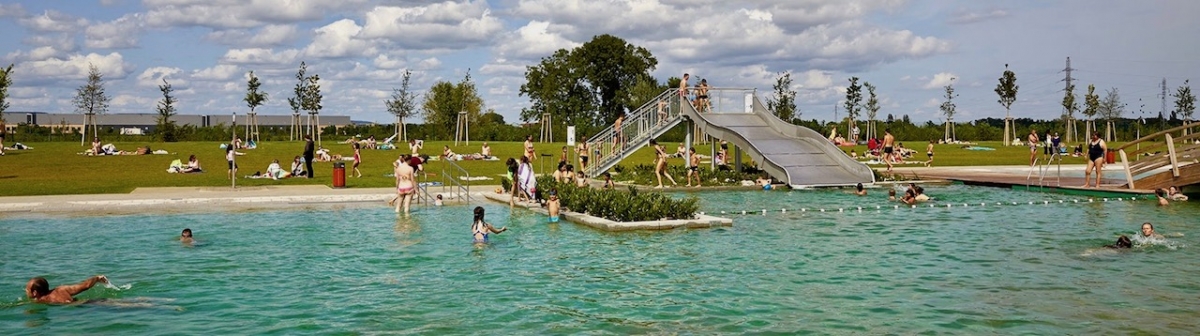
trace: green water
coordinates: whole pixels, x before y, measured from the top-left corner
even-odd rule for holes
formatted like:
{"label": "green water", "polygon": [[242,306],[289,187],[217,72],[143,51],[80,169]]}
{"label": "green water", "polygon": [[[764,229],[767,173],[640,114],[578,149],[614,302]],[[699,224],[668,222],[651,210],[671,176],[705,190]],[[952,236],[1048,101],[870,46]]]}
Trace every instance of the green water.
{"label": "green water", "polygon": [[[735,215],[732,228],[608,234],[568,223],[546,224],[542,216],[487,203],[488,221],[511,228],[480,250],[469,242],[470,207],[420,208],[411,218],[399,219],[385,208],[101,217],[29,217],[0,219],[0,334],[365,334],[388,333],[441,334],[678,334],[755,333],[1105,334],[1114,333],[1191,334],[1200,330],[1200,231],[1196,220],[1200,205],[1178,203],[1162,209],[1149,201],[1074,202],[1075,197],[968,186],[929,187],[937,208],[891,209],[879,190],[860,198],[842,191],[702,192],[702,210],[713,212],[789,208],[764,215]],[[79,297],[108,301],[68,306],[24,304],[22,287],[31,276],[44,276],[54,285],[79,281],[93,274],[104,274],[124,289],[94,288]],[[1145,220],[1170,237],[1119,252],[1096,249],[1123,234],[1133,234]],[[174,239],[185,226],[193,229],[199,244],[187,248]]]}

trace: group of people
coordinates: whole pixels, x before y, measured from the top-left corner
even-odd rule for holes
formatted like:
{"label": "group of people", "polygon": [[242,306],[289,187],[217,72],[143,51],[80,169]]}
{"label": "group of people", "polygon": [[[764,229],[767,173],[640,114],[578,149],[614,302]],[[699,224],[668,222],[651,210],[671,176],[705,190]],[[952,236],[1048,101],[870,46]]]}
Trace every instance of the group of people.
{"label": "group of people", "polygon": [[1170,201],[1186,201],[1190,198],[1187,195],[1183,194],[1181,188],[1175,186],[1171,186],[1168,188],[1160,188],[1155,190],[1155,194],[1157,199],[1158,204],[1163,206],[1168,205]]}
{"label": "group of people", "polygon": [[[926,194],[924,188],[913,183],[909,183],[902,197],[898,198],[896,189],[888,189],[888,201],[898,201],[907,205],[913,205],[931,200],[931,198]],[[860,196],[866,196],[867,192],[862,183],[858,183],[855,187],[854,194]]]}

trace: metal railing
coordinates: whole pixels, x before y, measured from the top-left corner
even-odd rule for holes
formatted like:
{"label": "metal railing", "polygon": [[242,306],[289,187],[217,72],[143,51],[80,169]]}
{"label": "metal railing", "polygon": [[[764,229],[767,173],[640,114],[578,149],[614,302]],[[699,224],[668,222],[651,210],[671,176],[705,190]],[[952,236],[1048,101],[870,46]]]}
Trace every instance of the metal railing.
{"label": "metal railing", "polygon": [[[463,201],[469,204],[471,202],[470,189],[470,185],[471,177],[469,172],[453,161],[449,160],[442,160],[446,163],[443,167],[441,174],[443,178],[442,188],[443,194],[447,194],[447,188],[452,184],[454,185],[453,190],[457,190],[455,195],[451,196],[458,200]],[[462,174],[465,179],[465,183],[461,182],[454,176],[456,174]],[[447,168],[452,168],[450,174],[447,173]]]}
{"label": "metal railing", "polygon": [[[683,108],[694,109],[702,113],[752,113],[755,89],[741,88],[709,88],[707,102],[702,103],[690,88],[688,95],[681,95],[679,89],[668,89],[638,108],[627,114],[618,131],[614,124],[586,140],[590,152],[592,161],[584,171],[589,177],[596,177],[648,143],[653,138],[662,134],[683,120]],[[686,102],[687,106],[680,104]]]}
{"label": "metal railing", "polygon": [[1030,173],[1027,175],[1026,188],[1028,191],[1031,187],[1032,177],[1036,170],[1038,177],[1037,185],[1044,188],[1046,186],[1045,181],[1051,165],[1054,164],[1057,170],[1055,175],[1056,181],[1055,187],[1061,187],[1061,183],[1062,171],[1061,172],[1062,158],[1060,147],[1051,147],[1052,153],[1043,164],[1039,165],[1037,163],[1042,160],[1039,158],[1035,159],[1034,165],[1031,169]]}
{"label": "metal railing", "polygon": [[[1116,150],[1125,166],[1124,170],[1128,189],[1135,189],[1135,178],[1148,173],[1167,167],[1174,177],[1180,177],[1180,167],[1195,163],[1200,154],[1200,145],[1195,142],[1200,139],[1200,133],[1186,134],[1186,131],[1200,126],[1200,122],[1196,122],[1155,133],[1125,144]],[[1171,133],[1183,131],[1178,138]],[[1132,147],[1136,149],[1129,153],[1125,152]],[[1143,158],[1143,154],[1151,154],[1155,155]],[[1136,160],[1131,162],[1128,156],[1133,156]],[[1160,155],[1163,149],[1167,151],[1166,155]]]}

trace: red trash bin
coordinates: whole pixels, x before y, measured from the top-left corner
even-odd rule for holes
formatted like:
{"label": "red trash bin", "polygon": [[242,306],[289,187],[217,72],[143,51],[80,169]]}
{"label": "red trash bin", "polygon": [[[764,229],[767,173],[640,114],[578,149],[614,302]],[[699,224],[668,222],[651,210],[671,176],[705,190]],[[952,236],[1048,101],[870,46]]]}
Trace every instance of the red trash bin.
{"label": "red trash bin", "polygon": [[1109,164],[1114,164],[1115,162],[1115,151],[1111,150],[1108,150],[1106,154],[1106,163]]}
{"label": "red trash bin", "polygon": [[333,172],[332,176],[334,188],[345,188],[345,162],[334,162],[333,167]]}

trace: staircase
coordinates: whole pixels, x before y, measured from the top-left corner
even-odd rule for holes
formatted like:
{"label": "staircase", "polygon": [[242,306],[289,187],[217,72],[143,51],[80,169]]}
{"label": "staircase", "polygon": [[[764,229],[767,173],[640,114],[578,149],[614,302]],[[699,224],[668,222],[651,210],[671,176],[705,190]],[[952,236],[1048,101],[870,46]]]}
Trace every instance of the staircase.
{"label": "staircase", "polygon": [[644,146],[648,144],[650,140],[660,136],[683,120],[682,108],[692,109],[691,105],[680,106],[680,98],[678,89],[669,89],[632,112],[626,115],[618,131],[613,124],[594,136],[586,140],[591,153],[589,165],[583,172],[588,176],[594,178],[605,172]]}

